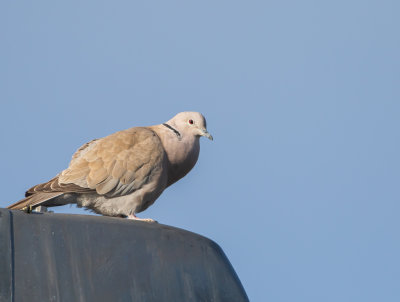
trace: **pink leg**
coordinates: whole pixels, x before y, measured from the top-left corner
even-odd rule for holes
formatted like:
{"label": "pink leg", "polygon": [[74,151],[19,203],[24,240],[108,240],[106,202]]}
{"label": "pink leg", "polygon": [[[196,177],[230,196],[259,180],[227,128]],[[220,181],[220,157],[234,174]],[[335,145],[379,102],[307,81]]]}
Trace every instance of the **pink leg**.
{"label": "pink leg", "polygon": [[127,217],[127,219],[135,220],[139,221],[152,222],[156,222],[155,220],[148,218],[141,218],[137,217],[133,212],[131,215],[130,213]]}

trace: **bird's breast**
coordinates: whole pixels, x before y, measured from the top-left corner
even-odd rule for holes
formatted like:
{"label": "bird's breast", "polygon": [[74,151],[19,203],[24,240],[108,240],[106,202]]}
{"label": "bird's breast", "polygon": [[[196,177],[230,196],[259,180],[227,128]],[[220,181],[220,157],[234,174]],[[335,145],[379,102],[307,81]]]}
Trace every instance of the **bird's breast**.
{"label": "bird's breast", "polygon": [[168,186],[174,183],[183,177],[193,168],[196,163],[198,159],[200,148],[199,141],[197,137],[194,141],[187,141],[183,140],[178,143],[174,147],[170,146],[166,147],[166,151],[169,163],[168,174]]}

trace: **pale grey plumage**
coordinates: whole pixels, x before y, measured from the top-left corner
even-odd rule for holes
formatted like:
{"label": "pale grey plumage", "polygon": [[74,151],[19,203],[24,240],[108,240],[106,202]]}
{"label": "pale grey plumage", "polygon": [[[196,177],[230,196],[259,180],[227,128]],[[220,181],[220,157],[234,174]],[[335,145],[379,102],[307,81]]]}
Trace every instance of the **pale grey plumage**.
{"label": "pale grey plumage", "polygon": [[200,148],[199,141],[200,135],[213,139],[206,129],[206,121],[200,113],[194,112],[181,112],[164,124],[147,127],[136,127],[120,131],[103,138],[93,140],[79,148],[72,157],[69,167],[47,183],[37,185],[28,190],[25,198],[14,204],[9,206],[10,209],[20,209],[30,206],[54,206],[75,203],[80,206],[90,209],[97,213],[109,216],[118,216],[136,219],[135,213],[143,211],[151,205],[167,187],[179,180],[191,170],[197,161]]}

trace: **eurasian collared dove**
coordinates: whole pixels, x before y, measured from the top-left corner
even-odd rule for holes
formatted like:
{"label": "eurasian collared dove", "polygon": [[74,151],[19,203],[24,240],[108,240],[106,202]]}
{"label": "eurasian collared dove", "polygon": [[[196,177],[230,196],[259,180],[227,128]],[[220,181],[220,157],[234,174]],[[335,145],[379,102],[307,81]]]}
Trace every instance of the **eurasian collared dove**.
{"label": "eurasian collared dove", "polygon": [[146,127],[136,127],[120,131],[103,138],[93,140],[80,147],[73,155],[69,167],[48,182],[34,186],[25,193],[25,198],[9,206],[8,209],[22,209],[40,206],[57,206],[75,202],[79,207],[84,207],[102,215],[124,217],[131,219],[151,221],[154,220],[137,218],[135,214],[144,211],[156,200],[165,189],[183,177],[193,168],[197,161],[200,149],[199,140],[200,136],[204,136],[212,140],[213,138],[206,129],[206,121],[202,114],[195,112],[181,112],[164,124]]}

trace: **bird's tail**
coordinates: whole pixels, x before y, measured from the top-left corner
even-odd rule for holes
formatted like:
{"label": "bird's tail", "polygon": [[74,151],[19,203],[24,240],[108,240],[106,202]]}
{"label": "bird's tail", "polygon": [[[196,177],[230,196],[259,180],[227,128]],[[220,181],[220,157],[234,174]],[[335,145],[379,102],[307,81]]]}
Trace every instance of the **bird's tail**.
{"label": "bird's tail", "polygon": [[[36,207],[40,205],[51,206],[51,200],[65,193],[63,192],[39,192],[34,194],[33,194],[7,207],[9,209],[18,210],[22,210],[26,208],[32,207]],[[60,204],[56,204],[54,205],[58,205]]]}

